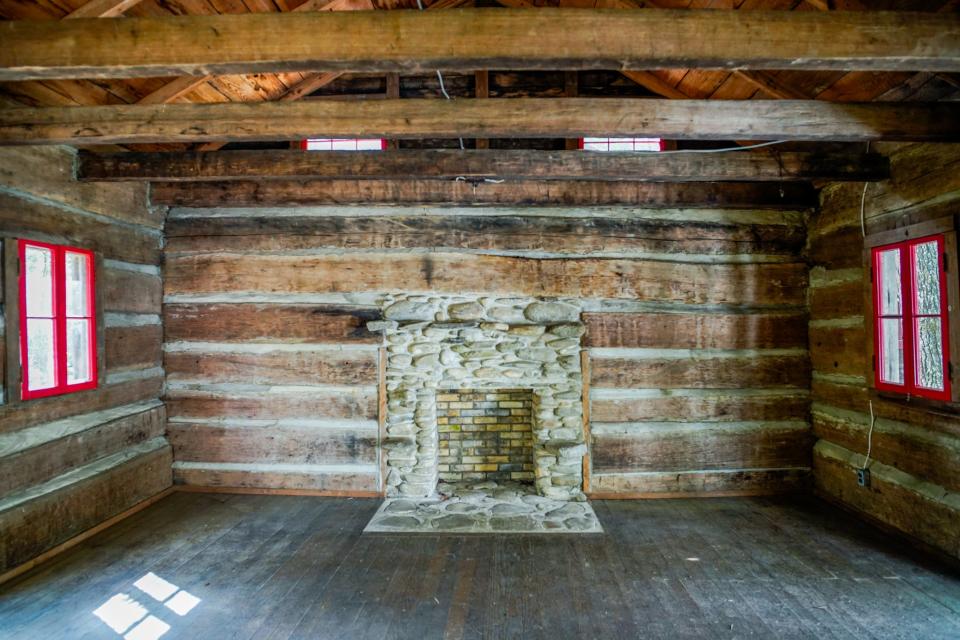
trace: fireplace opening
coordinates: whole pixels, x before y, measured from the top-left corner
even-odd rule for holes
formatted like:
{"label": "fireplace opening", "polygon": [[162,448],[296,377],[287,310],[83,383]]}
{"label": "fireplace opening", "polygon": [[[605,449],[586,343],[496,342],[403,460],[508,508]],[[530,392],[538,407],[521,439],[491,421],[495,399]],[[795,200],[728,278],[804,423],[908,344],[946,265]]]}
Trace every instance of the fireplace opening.
{"label": "fireplace opening", "polygon": [[450,483],[491,480],[533,484],[534,476],[532,413],[533,409],[533,392],[528,389],[488,389],[484,390],[454,389],[437,393],[438,473],[440,480]]}

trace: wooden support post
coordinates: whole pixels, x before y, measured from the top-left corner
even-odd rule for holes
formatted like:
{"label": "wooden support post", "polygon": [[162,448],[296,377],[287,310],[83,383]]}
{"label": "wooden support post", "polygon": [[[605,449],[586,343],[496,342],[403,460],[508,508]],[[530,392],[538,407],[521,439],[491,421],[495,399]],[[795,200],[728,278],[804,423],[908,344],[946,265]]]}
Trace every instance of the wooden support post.
{"label": "wooden support post", "polygon": [[[564,74],[564,96],[570,98],[574,98],[578,97],[578,76],[576,71],[566,71]],[[580,137],[574,138],[565,138],[565,150],[579,150]]]}
{"label": "wooden support post", "polygon": [[[485,99],[489,98],[489,74],[488,70],[479,70],[475,72],[475,97],[478,99]],[[489,140],[485,138],[477,138],[475,141],[475,149],[489,149]]]}
{"label": "wooden support post", "polygon": [[[398,73],[388,73],[386,76],[386,99],[400,99],[400,77]],[[387,148],[390,149],[395,150],[399,148],[398,140],[394,139],[387,140]]]}

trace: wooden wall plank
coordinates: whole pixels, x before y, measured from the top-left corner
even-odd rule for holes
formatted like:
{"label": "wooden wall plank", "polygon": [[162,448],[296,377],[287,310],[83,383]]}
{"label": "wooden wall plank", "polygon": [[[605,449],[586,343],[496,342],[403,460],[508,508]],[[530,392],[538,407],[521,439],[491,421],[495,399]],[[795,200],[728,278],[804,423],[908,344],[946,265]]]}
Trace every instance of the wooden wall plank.
{"label": "wooden wall plank", "polygon": [[508,215],[414,216],[265,216],[172,217],[166,224],[166,251],[168,255],[195,252],[300,251],[321,248],[376,249],[441,248],[484,250],[535,251],[575,254],[606,252],[617,254],[650,252],[668,254],[722,255],[734,254],[796,255],[805,243],[804,227],[798,225],[770,223],[746,224],[732,220],[725,222],[648,218],[568,217]]}
{"label": "wooden wall plank", "polygon": [[807,316],[803,313],[775,314],[677,314],[655,313],[584,313],[583,322],[588,326],[584,344],[590,347],[724,349],[802,348],[807,346]]}
{"label": "wooden wall plank", "polygon": [[865,336],[862,320],[853,319],[857,322],[857,326],[810,326],[810,358],[814,370],[822,373],[861,376],[867,371],[867,351],[865,347]]}
{"label": "wooden wall plank", "polygon": [[28,200],[0,191],[0,234],[9,237],[23,237],[56,242],[78,246],[98,252],[106,258],[141,264],[157,265],[160,261],[160,236],[158,232],[151,232],[143,227],[118,225],[98,218],[86,216],[76,210],[66,209],[52,203],[47,204],[37,200]]}
{"label": "wooden wall plank", "polygon": [[268,351],[254,353],[234,352],[227,350],[206,351],[201,347],[190,350],[167,352],[164,357],[164,367],[169,381],[201,381],[205,383],[236,383],[306,385],[325,384],[377,384],[376,351],[319,352],[302,350]]}
{"label": "wooden wall plank", "polygon": [[88,529],[135,504],[164,490],[171,485],[171,471],[172,458],[169,445],[138,456],[83,481],[49,493],[32,501],[24,508],[10,509],[0,514],[0,524],[5,532],[1,569],[7,570],[27,561],[48,549]]}
{"label": "wooden wall plank", "polygon": [[262,489],[312,490],[333,494],[342,493],[369,492],[368,497],[373,497],[379,493],[376,470],[355,472],[347,471],[317,473],[306,471],[299,465],[276,465],[268,470],[258,469],[256,465],[241,466],[234,468],[221,468],[212,464],[196,463],[197,466],[185,466],[193,463],[174,463],[173,471],[175,484],[196,487],[216,487]]}
{"label": "wooden wall plank", "polygon": [[340,390],[329,390],[318,387],[307,393],[282,393],[264,388],[232,393],[204,390],[188,391],[168,388],[165,399],[170,417],[180,419],[203,418],[240,418],[251,419],[316,418],[333,419],[340,418],[374,420],[377,414],[376,388],[361,388],[355,392],[347,394]]}
{"label": "wooden wall plank", "polygon": [[162,358],[162,328],[159,323],[142,326],[108,326],[105,330],[105,363],[108,371],[114,371],[120,369],[156,367],[160,365]]}
{"label": "wooden wall plank", "polygon": [[776,356],[761,356],[757,354],[738,357],[707,357],[634,359],[630,358],[592,358],[592,388],[660,389],[681,388],[758,388],[785,387],[804,388],[809,385],[809,362],[806,355]]}
{"label": "wooden wall plank", "polygon": [[164,435],[166,428],[166,415],[163,407],[159,406],[98,424],[88,429],[42,443],[9,456],[4,456],[0,465],[0,498],[13,492],[48,481],[56,476],[133,445]]}
{"label": "wooden wall plank", "polygon": [[44,422],[55,420],[78,414],[91,412],[159,397],[163,388],[163,376],[153,376],[110,384],[102,383],[97,389],[79,392],[63,396],[32,400],[28,403],[0,406],[0,432],[14,431]]}
{"label": "wooden wall plank", "polygon": [[162,306],[162,281],[160,275],[107,266],[97,276],[96,283],[103,303],[104,311],[149,314],[159,314]]}
{"label": "wooden wall plank", "polygon": [[380,336],[367,331],[366,322],[381,319],[380,310],[330,305],[236,304],[224,303],[220,304],[168,304],[164,306],[164,325],[167,341],[211,341],[257,343],[264,342],[374,344],[380,341]]}
{"label": "wooden wall plank", "polygon": [[802,420],[807,418],[809,410],[809,398],[806,394],[776,395],[724,395],[720,393],[709,395],[684,395],[668,393],[662,396],[630,398],[595,397],[591,399],[591,415],[595,423],[611,422],[672,421],[684,422],[693,419],[704,421],[757,421]]}
{"label": "wooden wall plank", "polygon": [[690,304],[706,303],[744,305],[804,305],[806,284],[806,267],[798,263],[770,264],[679,264],[656,261],[611,259],[547,260],[499,256],[435,253],[425,255],[354,253],[342,255],[241,255],[229,254],[170,257],[165,268],[165,295],[236,292],[303,293],[375,291],[445,292],[449,293],[480,292],[556,296],[603,297],[680,302]]}
{"label": "wooden wall plank", "polygon": [[726,469],[798,467],[810,467],[810,453],[813,442],[808,426],[805,422],[787,423],[714,423],[707,425],[684,423],[641,424],[635,427],[594,429],[592,448],[593,469],[597,474],[614,473],[686,471],[692,469],[708,471]]}
{"label": "wooden wall plank", "polygon": [[364,430],[347,427],[340,428],[301,426],[285,426],[277,428],[262,426],[238,426],[228,422],[216,425],[185,422],[170,422],[168,436],[173,447],[175,460],[193,462],[236,463],[339,464],[374,464],[376,460],[376,427]]}
{"label": "wooden wall plank", "polygon": [[74,182],[75,150],[63,147],[46,147],[37,149],[5,148],[0,149],[0,185],[121,221],[143,225],[153,228],[161,228],[163,221],[162,213],[149,209],[147,201],[147,186],[142,184],[116,185],[91,185]]}
{"label": "wooden wall plank", "polygon": [[595,474],[592,478],[592,499],[627,498],[669,498],[694,496],[753,495],[766,495],[787,493],[807,490],[809,478],[809,469],[756,469],[707,471],[635,473],[631,474]]}
{"label": "wooden wall plank", "polygon": [[188,207],[227,207],[362,204],[367,205],[470,205],[543,206],[545,202],[555,206],[586,206],[617,205],[655,208],[690,207],[803,209],[815,205],[814,193],[807,183],[785,183],[781,185],[766,183],[668,183],[610,182],[575,180],[489,182],[420,180],[395,181],[394,180],[334,180],[292,181],[282,180],[187,183],[157,182],[151,184],[152,204]]}

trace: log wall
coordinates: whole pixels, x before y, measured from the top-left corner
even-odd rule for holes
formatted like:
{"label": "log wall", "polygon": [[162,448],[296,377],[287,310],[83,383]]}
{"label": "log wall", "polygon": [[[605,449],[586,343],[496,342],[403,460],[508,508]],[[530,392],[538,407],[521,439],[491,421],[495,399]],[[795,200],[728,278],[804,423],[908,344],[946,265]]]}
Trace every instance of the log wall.
{"label": "log wall", "polygon": [[809,385],[806,316],[807,266],[801,261],[807,211],[781,203],[775,208],[649,207],[440,208],[303,206],[236,208],[173,207],[166,222],[164,327],[169,435],[175,449],[174,481],[185,484],[364,492],[379,490],[377,448],[379,337],[366,332],[365,323],[378,316],[377,297],[385,293],[456,293],[575,297],[584,304],[592,420],[592,491],[598,495],[758,493],[792,490],[806,482],[810,469]]}
{"label": "log wall", "polygon": [[[868,370],[864,307],[865,277],[860,215],[863,186],[833,184],[823,189],[821,209],[811,223],[808,251],[812,262],[809,291],[813,429],[818,440],[813,452],[815,490],[887,526],[891,527],[960,558],[960,418],[955,407],[927,408],[922,403],[888,400],[868,393]],[[885,145],[881,150],[891,156],[891,180],[868,186],[864,202],[864,223],[867,233],[910,219],[920,220],[958,213],[960,203],[960,145]],[[876,419],[872,439],[871,488],[857,487],[856,469],[864,465],[870,421],[868,402],[872,399]]]}
{"label": "log wall", "polygon": [[[88,248],[97,253],[96,288],[100,318],[100,384],[96,390],[21,402],[18,390],[5,374],[17,363],[17,337],[0,322],[0,377],[4,379],[0,423],[0,575],[171,486],[171,449],[165,438],[165,409],[160,398],[163,389],[160,262],[162,238],[162,215],[147,208],[146,188],[138,185],[77,184],[73,182],[74,151],[63,148],[49,147],[29,150],[10,148],[0,150],[0,239],[27,238]],[[14,305],[4,305],[7,328],[13,321]],[[7,259],[2,281],[17,284],[6,269],[16,267]]]}

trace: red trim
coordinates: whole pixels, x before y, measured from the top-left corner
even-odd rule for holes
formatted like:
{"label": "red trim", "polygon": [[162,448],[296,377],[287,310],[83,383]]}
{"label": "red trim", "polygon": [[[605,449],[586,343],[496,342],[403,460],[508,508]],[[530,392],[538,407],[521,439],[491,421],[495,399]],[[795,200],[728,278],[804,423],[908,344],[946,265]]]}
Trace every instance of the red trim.
{"label": "red trim", "polygon": [[[20,312],[20,356],[22,376],[21,385],[21,399],[26,400],[57,395],[95,388],[98,384],[95,300],[95,263],[93,253],[83,249],[20,239],[18,248],[20,271],[18,281]],[[29,385],[27,322],[26,250],[29,246],[50,250],[52,265],[52,319],[54,323],[54,369],[55,385],[46,389],[30,390]],[[89,333],[89,361],[90,381],[72,384],[67,383],[67,367],[66,330],[68,318],[66,314],[66,253],[82,254],[88,259],[87,306],[88,314],[81,317],[88,321]]]}
{"label": "red trim", "polygon": [[[944,266],[945,237],[941,234],[876,247],[872,249],[874,325],[875,383],[876,389],[938,400],[950,401],[951,397],[949,370],[949,325],[946,276]],[[941,324],[942,350],[942,365],[944,386],[942,390],[930,389],[919,386],[917,380],[917,328],[919,319],[924,317],[938,317]],[[917,308],[918,300],[916,293],[915,252],[917,245],[936,241],[939,259],[940,313],[935,315],[920,315]],[[903,385],[884,381],[881,376],[884,357],[883,347],[882,322],[883,318],[900,318],[902,326],[902,342],[900,346],[903,360]],[[881,315],[881,295],[883,287],[880,253],[892,250],[899,251],[900,271],[901,313],[897,315]]]}

